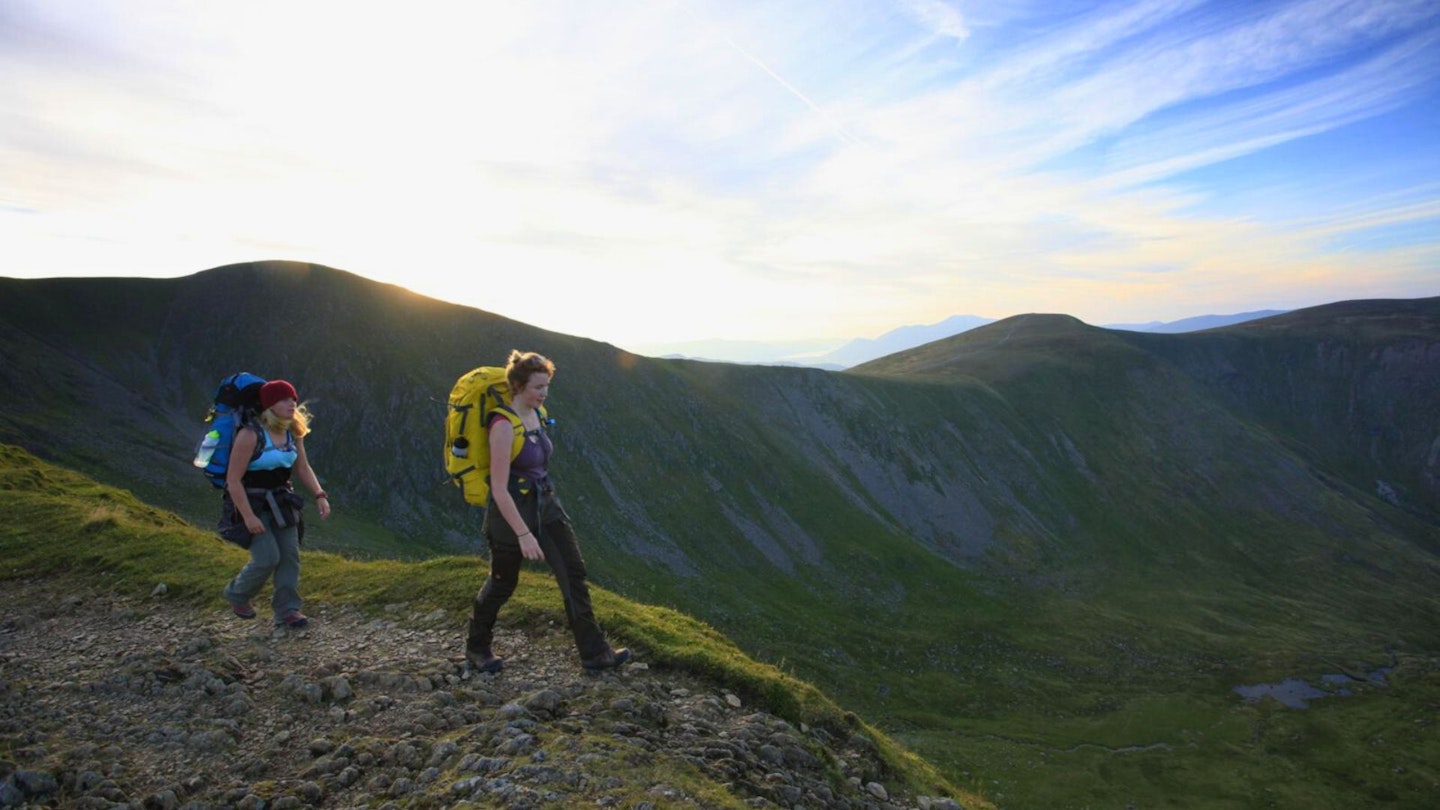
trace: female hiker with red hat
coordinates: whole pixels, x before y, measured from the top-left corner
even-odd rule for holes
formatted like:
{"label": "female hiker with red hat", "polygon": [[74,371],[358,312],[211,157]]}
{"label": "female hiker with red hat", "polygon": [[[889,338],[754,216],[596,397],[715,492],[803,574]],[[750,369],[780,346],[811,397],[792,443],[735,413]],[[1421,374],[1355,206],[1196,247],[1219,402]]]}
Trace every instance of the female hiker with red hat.
{"label": "female hiker with red hat", "polygon": [[304,627],[309,619],[300,611],[302,600],[298,592],[300,564],[299,547],[303,531],[301,511],[304,501],[291,484],[292,473],[314,497],[321,519],[329,518],[330,502],[307,459],[303,439],[309,431],[310,414],[299,402],[295,387],[285,379],[266,382],[259,391],[261,411],[256,424],[236,432],[227,470],[225,494],[225,518],[244,527],[251,559],[226,587],[225,596],[237,616],[247,619],[257,616],[251,601],[273,575],[274,588],[271,602],[276,624],[294,628]]}

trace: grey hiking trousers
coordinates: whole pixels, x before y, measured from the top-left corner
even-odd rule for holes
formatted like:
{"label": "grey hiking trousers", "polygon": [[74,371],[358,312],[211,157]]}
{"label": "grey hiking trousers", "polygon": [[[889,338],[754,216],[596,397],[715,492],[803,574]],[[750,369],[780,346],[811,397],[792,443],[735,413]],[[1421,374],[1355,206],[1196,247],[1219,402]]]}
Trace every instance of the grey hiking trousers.
{"label": "grey hiking trousers", "polygon": [[272,577],[274,585],[271,603],[274,616],[277,622],[287,613],[299,611],[303,602],[298,592],[300,569],[299,528],[294,522],[283,528],[278,528],[273,514],[266,508],[256,513],[267,531],[252,537],[250,548],[250,560],[226,587],[224,597],[233,604],[249,604]]}

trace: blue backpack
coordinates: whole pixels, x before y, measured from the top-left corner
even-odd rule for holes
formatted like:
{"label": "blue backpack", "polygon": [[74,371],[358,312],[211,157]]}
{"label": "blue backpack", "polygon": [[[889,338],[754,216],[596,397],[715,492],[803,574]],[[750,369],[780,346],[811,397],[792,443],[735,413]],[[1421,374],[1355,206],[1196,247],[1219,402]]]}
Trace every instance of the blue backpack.
{"label": "blue backpack", "polygon": [[[260,410],[259,390],[268,380],[247,372],[240,372],[223,378],[214,393],[213,401],[204,420],[211,426],[202,438],[193,461],[194,466],[201,469],[215,488],[224,488],[232,443],[240,427],[253,424]],[[257,456],[264,449],[258,442],[254,452]]]}

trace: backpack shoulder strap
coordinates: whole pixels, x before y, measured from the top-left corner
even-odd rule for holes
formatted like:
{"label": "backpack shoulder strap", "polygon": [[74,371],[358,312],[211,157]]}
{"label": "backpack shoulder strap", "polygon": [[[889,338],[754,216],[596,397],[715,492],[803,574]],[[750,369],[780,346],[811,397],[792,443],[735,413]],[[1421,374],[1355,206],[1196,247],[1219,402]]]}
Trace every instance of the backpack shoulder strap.
{"label": "backpack shoulder strap", "polygon": [[489,414],[499,413],[512,423],[514,434],[510,456],[511,460],[517,457],[523,448],[525,427],[520,416],[507,405],[503,403],[490,410]]}
{"label": "backpack shoulder strap", "polygon": [[265,450],[269,442],[268,433],[258,420],[255,414],[242,414],[237,429],[237,436],[240,430],[251,430],[256,436],[256,445],[252,453],[251,461],[257,459]]}
{"label": "backpack shoulder strap", "polygon": [[508,405],[502,403],[493,408],[486,414],[488,423],[488,417],[492,414],[498,413],[504,416],[514,425],[523,430],[523,423],[520,416]]}

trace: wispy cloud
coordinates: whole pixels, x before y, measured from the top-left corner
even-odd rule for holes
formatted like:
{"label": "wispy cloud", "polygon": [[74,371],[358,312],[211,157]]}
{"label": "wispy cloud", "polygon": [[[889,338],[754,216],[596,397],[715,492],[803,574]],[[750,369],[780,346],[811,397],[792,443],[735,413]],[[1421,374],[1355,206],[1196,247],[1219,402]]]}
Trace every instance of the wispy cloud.
{"label": "wispy cloud", "polygon": [[[610,339],[873,334],[962,312],[1068,311],[1098,323],[1308,304],[1383,282],[1408,291],[1434,279],[1431,228],[1440,161],[1436,146],[1357,148],[1421,132],[1440,100],[1440,6],[1417,0],[1149,0],[1099,3],[953,3],[942,0],[764,3],[689,0],[603,7],[554,1],[488,5],[420,0],[399,10],[318,0],[300,5],[267,0],[197,12],[188,2],[9,1],[0,33],[0,264],[30,273],[184,273],[230,261],[279,255],[328,263],[563,331]],[[494,267],[541,271],[562,294],[523,301],[489,301],[483,270]],[[634,289],[664,291],[666,307],[636,298]],[[1395,268],[1365,277],[1353,271],[1368,265]]]}
{"label": "wispy cloud", "polygon": [[1119,140],[1111,152],[1112,179],[1123,183],[1146,182],[1371,118],[1415,101],[1440,75],[1440,61],[1434,55],[1440,43],[1440,30],[1403,38],[1363,62],[1295,85],[1210,108]]}
{"label": "wispy cloud", "polygon": [[1341,0],[1337,2],[1295,3],[1263,16],[1222,27],[1203,18],[1194,25],[1167,25],[1132,46],[1119,48],[1089,77],[1061,86],[1054,100],[1077,141],[1124,127],[1160,110],[1270,83],[1325,66],[1352,48],[1371,46],[1415,23],[1422,6],[1412,0],[1373,3],[1366,0]]}
{"label": "wispy cloud", "polygon": [[942,0],[897,0],[899,6],[922,26],[938,38],[962,42],[968,38],[970,33],[965,23],[963,15],[955,8]]}

